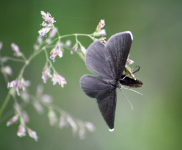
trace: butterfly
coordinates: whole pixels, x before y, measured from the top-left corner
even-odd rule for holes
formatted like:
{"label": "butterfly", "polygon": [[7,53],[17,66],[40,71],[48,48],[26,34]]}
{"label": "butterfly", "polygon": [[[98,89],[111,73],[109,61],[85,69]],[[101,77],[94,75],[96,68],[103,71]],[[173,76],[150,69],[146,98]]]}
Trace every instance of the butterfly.
{"label": "butterfly", "polygon": [[124,74],[126,62],[130,51],[131,43],[132,45],[133,36],[130,31],[123,32],[113,35],[105,44],[99,40],[94,41],[88,48],[86,54],[86,65],[90,71],[91,71],[99,76],[85,75],[80,79],[81,88],[88,96],[92,98],[96,98],[99,109],[102,115],[110,130],[110,131],[114,131],[114,125],[116,106],[117,97],[116,92],[116,88],[122,89],[123,85],[133,87],[140,87],[144,84],[141,81],[131,77]]}

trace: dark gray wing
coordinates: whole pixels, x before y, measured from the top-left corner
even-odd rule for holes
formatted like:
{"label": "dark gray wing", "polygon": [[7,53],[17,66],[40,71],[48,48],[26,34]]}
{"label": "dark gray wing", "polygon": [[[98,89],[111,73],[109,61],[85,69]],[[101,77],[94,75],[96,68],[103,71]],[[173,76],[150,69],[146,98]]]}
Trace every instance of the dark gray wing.
{"label": "dark gray wing", "polygon": [[102,42],[98,40],[94,42],[88,47],[86,54],[86,64],[89,70],[92,71],[92,72],[104,77],[108,78],[112,78],[110,71],[107,66],[105,58],[105,44]]}
{"label": "dark gray wing", "polygon": [[101,96],[97,98],[97,102],[101,113],[109,128],[112,130],[114,129],[115,112],[116,108],[116,89],[112,89],[109,93],[108,92],[106,97],[103,97]]}
{"label": "dark gray wing", "polygon": [[124,32],[118,33],[114,35],[110,38],[106,44],[105,48],[106,50],[106,59],[109,72],[112,74],[112,78],[116,80],[119,80],[122,74],[125,67],[125,66],[130,49],[132,43],[133,37],[131,32],[129,31]]}
{"label": "dark gray wing", "polygon": [[113,86],[107,83],[106,84],[105,78],[98,76],[99,77],[88,75],[84,75],[81,79],[81,87],[85,93],[89,96],[93,98],[96,98],[97,100],[98,105],[101,113],[109,128],[112,129],[114,128],[114,124],[116,105],[116,87]]}

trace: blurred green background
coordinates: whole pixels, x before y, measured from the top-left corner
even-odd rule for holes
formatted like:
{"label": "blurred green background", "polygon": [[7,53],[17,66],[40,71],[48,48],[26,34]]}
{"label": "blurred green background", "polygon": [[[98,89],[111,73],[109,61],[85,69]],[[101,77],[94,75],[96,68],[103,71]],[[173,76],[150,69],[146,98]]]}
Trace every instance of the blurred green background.
{"label": "blurred green background", "polygon": [[[131,50],[130,58],[135,61],[135,65],[140,65],[141,69],[135,76],[145,84],[138,91],[144,94],[143,96],[137,94],[133,92],[125,90],[125,93],[133,105],[134,110],[131,110],[130,106],[120,91],[118,91],[118,97],[114,132],[109,132],[107,127],[99,111],[95,99],[88,98],[81,89],[79,84],[79,80],[82,75],[91,73],[87,69],[84,62],[76,55],[71,55],[69,51],[65,51],[63,59],[56,59],[55,66],[61,75],[67,79],[67,84],[64,89],[57,85],[54,87],[50,81],[45,86],[45,93],[49,94],[54,96],[54,103],[71,114],[84,121],[91,121],[96,127],[96,131],[92,133],[88,133],[85,140],[81,140],[73,135],[70,128],[60,129],[49,125],[47,114],[39,115],[31,105],[26,108],[30,116],[30,123],[27,125],[37,132],[40,141],[36,142],[28,136],[21,138],[17,136],[18,123],[7,128],[6,123],[13,113],[13,99],[9,102],[3,117],[0,121],[0,150],[59,150],[146,150],[182,150],[182,101],[180,92],[182,77],[181,65],[182,47],[181,32],[182,34],[182,21],[181,17],[182,11],[182,0],[162,0],[158,1],[146,0],[131,1],[123,0],[102,1],[96,0],[22,0],[10,1],[0,0],[0,21],[0,39],[3,43],[2,55],[13,55],[10,45],[13,42],[19,45],[20,49],[28,56],[32,53],[34,44],[41,28],[42,19],[40,15],[40,11],[50,12],[57,22],[55,24],[59,29],[61,35],[73,33],[92,33],[101,18],[106,20],[107,38],[116,33],[129,30],[133,33],[134,39]],[[25,79],[31,80],[32,85],[29,90],[32,94],[36,92],[36,86],[42,83],[41,77],[42,71],[45,61],[44,52],[34,60],[26,70],[24,75]],[[1,74],[0,76],[0,106],[2,105],[7,93],[7,86]],[[13,69],[14,76],[9,79],[13,80],[16,77],[21,67],[20,63],[9,62]],[[86,38],[81,39],[86,48],[92,41]]]}

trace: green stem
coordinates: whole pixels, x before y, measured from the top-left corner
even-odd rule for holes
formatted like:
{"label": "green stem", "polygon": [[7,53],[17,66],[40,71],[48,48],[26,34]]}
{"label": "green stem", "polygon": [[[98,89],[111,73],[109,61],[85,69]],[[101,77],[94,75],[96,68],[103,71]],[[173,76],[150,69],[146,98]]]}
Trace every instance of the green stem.
{"label": "green stem", "polygon": [[[21,69],[19,74],[17,78],[17,79],[21,77],[23,74],[25,70],[25,69],[35,57],[45,49],[45,47],[46,47],[51,44],[47,44],[43,47],[38,51],[37,51],[31,55],[27,60],[26,58],[23,54],[23,58],[25,61],[25,63]],[[1,107],[0,108],[0,119],[2,115],[2,114],[6,107],[11,97],[11,89],[9,89],[8,93],[5,100],[4,101]],[[60,39],[63,38],[71,36],[86,36],[92,39],[93,40],[94,40],[91,34],[90,35],[86,34],[68,34],[70,35],[65,35],[57,37]],[[17,61],[23,62],[23,60],[16,59],[8,57],[6,57],[7,59]],[[57,40],[59,40],[56,38],[51,42],[53,43]],[[49,62],[52,66],[52,62],[51,64],[49,59]],[[0,57],[1,59],[1,55]]]}
{"label": "green stem", "polygon": [[11,91],[10,89],[3,104],[0,109],[0,119],[2,115],[2,114],[8,103],[11,97],[10,91]]}

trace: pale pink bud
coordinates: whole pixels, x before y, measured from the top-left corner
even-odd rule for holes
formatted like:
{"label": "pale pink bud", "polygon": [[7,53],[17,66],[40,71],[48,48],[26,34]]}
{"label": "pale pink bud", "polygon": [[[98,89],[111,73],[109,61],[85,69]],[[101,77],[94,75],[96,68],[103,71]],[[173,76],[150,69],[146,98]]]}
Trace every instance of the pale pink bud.
{"label": "pale pink bud", "polygon": [[102,37],[98,39],[104,43],[106,43],[105,38],[106,40],[106,37]]}
{"label": "pale pink bud", "polygon": [[30,122],[29,121],[29,117],[26,111],[23,111],[22,113],[23,121],[26,123]]}
{"label": "pale pink bud", "polygon": [[53,99],[50,95],[44,94],[42,97],[42,101],[46,103],[52,103]]}
{"label": "pale pink bud", "polygon": [[2,49],[3,45],[2,41],[1,43],[0,41],[0,51]]}
{"label": "pale pink bud", "polygon": [[88,130],[88,131],[93,132],[95,130],[95,126],[90,122],[86,122],[85,125]]}
{"label": "pale pink bud", "polygon": [[40,47],[38,46],[40,45],[34,44],[34,48],[36,51],[39,50]]}
{"label": "pale pink bud", "polygon": [[127,61],[129,64],[133,64],[134,62],[134,61],[128,58]]}
{"label": "pale pink bud", "polygon": [[72,52],[71,50],[71,54],[74,54],[78,48],[78,43],[76,43],[73,47]]}
{"label": "pale pink bud", "polygon": [[65,116],[61,116],[59,124],[59,127],[62,128],[68,126],[67,120],[66,120]]}
{"label": "pale pink bud", "polygon": [[14,55],[18,57],[22,56],[22,54],[19,49],[18,45],[17,45],[13,43],[11,45],[13,51],[15,52]]}
{"label": "pale pink bud", "polygon": [[49,36],[51,38],[55,37],[55,36],[57,32],[57,28],[53,28],[50,33]]}
{"label": "pale pink bud", "polygon": [[44,20],[41,25],[44,27],[48,27],[49,26],[50,28],[51,25],[46,23]]}
{"label": "pale pink bud", "polygon": [[99,32],[105,25],[105,21],[104,20],[100,20],[99,24],[97,26],[96,31]]}
{"label": "pale pink bud", "polygon": [[104,20],[100,20],[99,24],[102,29],[105,25],[105,21]]}
{"label": "pale pink bud", "polygon": [[44,88],[42,85],[38,85],[37,88],[37,95],[40,96],[43,94]]}
{"label": "pale pink bud", "polygon": [[52,41],[50,38],[47,38],[46,41],[46,43],[50,44]]}
{"label": "pale pink bud", "polygon": [[42,78],[44,83],[46,83],[48,79],[48,78],[52,77],[51,73],[50,70],[51,72],[50,68],[49,66],[48,68],[47,64],[45,69],[42,73]]}
{"label": "pale pink bud", "polygon": [[2,72],[8,75],[12,75],[12,70],[10,66],[4,66],[6,67],[2,67]]}
{"label": "pale pink bud", "polygon": [[17,134],[18,136],[22,137],[26,135],[26,130],[25,123],[24,125],[23,123],[19,125],[19,128]]}
{"label": "pale pink bud", "polygon": [[49,110],[48,115],[51,127],[52,126],[53,126],[57,123],[58,119],[56,114],[54,110],[50,109]]}
{"label": "pale pink bud", "polygon": [[47,14],[43,11],[41,11],[42,18],[44,19],[45,18]]}
{"label": "pale pink bud", "polygon": [[84,55],[86,55],[86,50],[84,46],[81,46],[81,50]]}
{"label": "pale pink bud", "polygon": [[17,46],[15,43],[12,43],[11,46],[13,51],[18,52],[19,50],[18,44]]}
{"label": "pale pink bud", "polygon": [[38,36],[37,41],[39,44],[42,44],[43,40],[42,36]]}
{"label": "pale pink bud", "polygon": [[30,97],[27,91],[21,91],[20,95],[22,99],[26,102],[29,102],[29,99]]}
{"label": "pale pink bud", "polygon": [[7,122],[7,126],[9,126],[14,123],[20,118],[18,117],[20,116],[16,115],[14,116]]}
{"label": "pale pink bud", "polygon": [[86,134],[86,131],[84,126],[80,126],[82,127],[80,128],[78,134],[80,138],[80,139],[84,139]]}
{"label": "pale pink bud", "polygon": [[70,46],[71,45],[71,41],[69,40],[67,40],[65,44],[66,46]]}
{"label": "pale pink bud", "polygon": [[29,128],[28,127],[28,132],[29,136],[33,138],[34,139],[36,140],[34,141],[38,141],[38,138],[37,133]]}
{"label": "pale pink bud", "polygon": [[41,114],[44,112],[44,108],[43,108],[42,104],[37,101],[33,101],[35,102],[33,104],[38,113]]}
{"label": "pale pink bud", "polygon": [[56,83],[60,83],[58,84],[61,85],[63,88],[65,83],[66,85],[66,81],[65,78],[60,75],[56,74],[54,74],[52,79],[53,83],[54,86]]}
{"label": "pale pink bud", "polygon": [[68,116],[67,119],[68,122],[71,126],[74,133],[76,133],[78,129],[78,128],[75,122],[72,118],[73,117]]}

